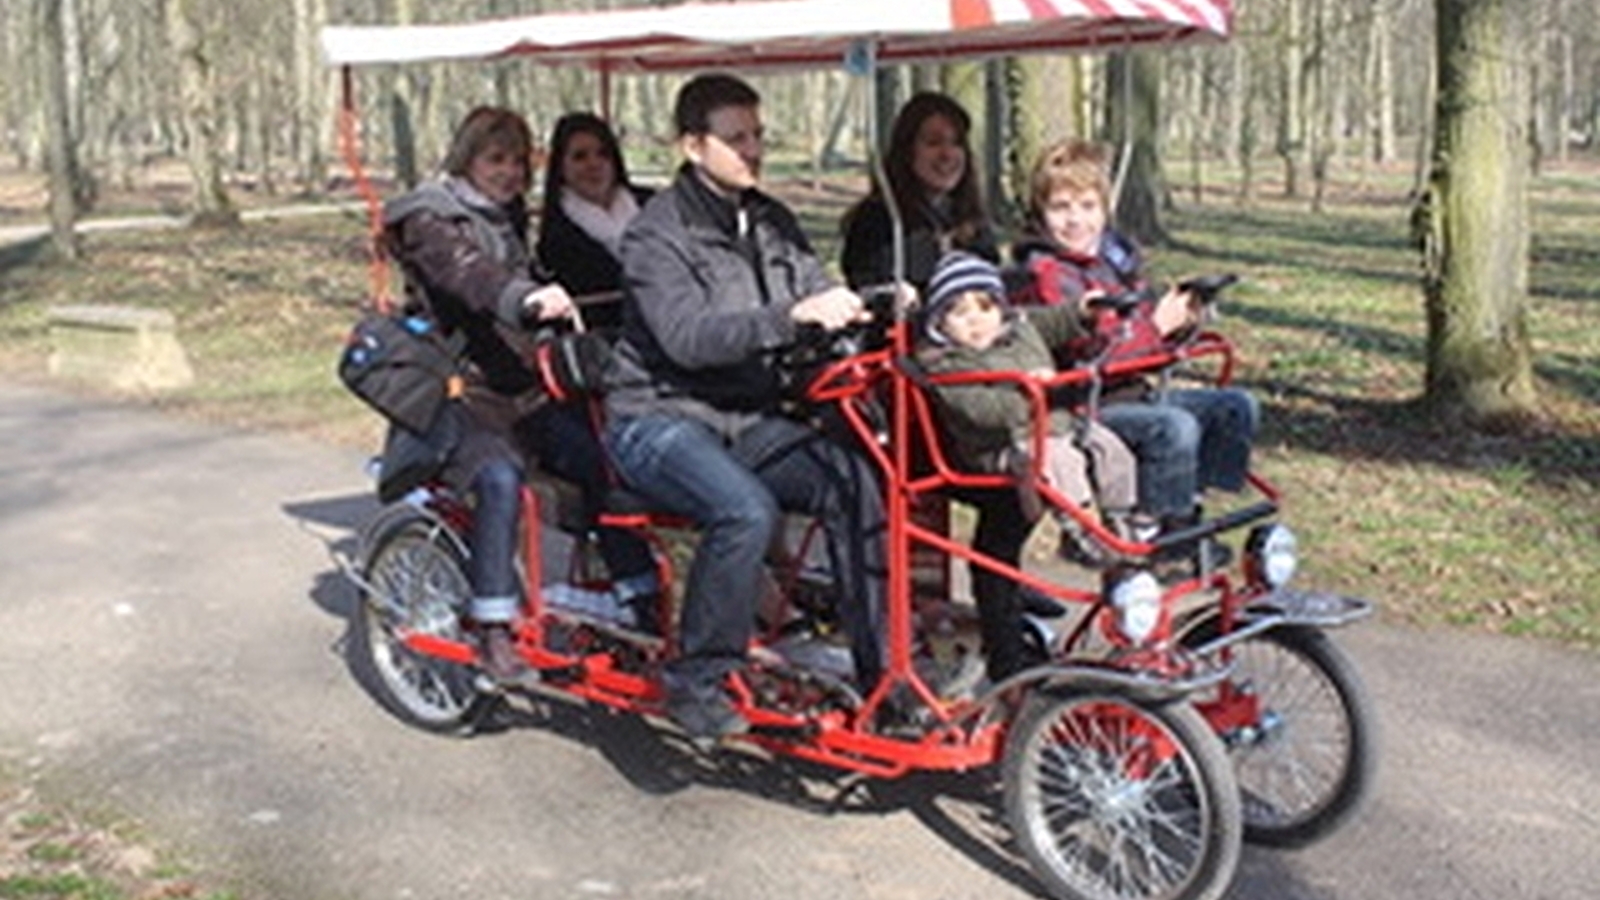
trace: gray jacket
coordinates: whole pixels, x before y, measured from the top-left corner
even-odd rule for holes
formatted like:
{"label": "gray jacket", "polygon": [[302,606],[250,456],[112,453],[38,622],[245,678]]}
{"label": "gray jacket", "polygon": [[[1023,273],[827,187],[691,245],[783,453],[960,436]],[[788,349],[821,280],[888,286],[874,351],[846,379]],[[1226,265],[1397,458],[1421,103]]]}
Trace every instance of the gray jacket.
{"label": "gray jacket", "polygon": [[686,164],[669,188],[654,196],[626,230],[622,243],[625,298],[622,331],[607,376],[607,413],[615,419],[662,412],[697,418],[730,438],[759,416],[775,412],[781,398],[772,352],[794,339],[790,310],[797,301],[833,286],[791,212],[778,201],[755,190],[745,191],[735,202],[716,193]]}

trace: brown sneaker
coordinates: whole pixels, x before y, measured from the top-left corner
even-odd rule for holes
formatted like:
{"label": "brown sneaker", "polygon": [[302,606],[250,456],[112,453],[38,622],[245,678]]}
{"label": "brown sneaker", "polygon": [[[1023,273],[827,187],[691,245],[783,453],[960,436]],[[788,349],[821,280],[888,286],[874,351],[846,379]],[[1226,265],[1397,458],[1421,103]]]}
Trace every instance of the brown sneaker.
{"label": "brown sneaker", "polygon": [[524,683],[536,675],[517,651],[515,638],[508,623],[481,623],[478,632],[478,665],[490,679],[503,686],[513,686]]}
{"label": "brown sneaker", "polygon": [[1058,550],[1058,556],[1067,562],[1097,571],[1109,568],[1117,561],[1113,553],[1074,521],[1065,520],[1061,522],[1061,535]]}

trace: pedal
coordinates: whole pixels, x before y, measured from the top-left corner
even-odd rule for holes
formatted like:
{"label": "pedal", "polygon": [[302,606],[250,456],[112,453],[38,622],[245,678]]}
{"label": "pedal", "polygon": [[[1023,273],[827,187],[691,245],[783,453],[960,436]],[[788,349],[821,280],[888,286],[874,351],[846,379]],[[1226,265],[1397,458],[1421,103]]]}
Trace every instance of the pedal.
{"label": "pedal", "polygon": [[585,673],[585,667],[580,663],[559,666],[555,666],[538,670],[538,674],[544,681],[552,683],[570,683],[580,680]]}
{"label": "pedal", "polygon": [[747,734],[768,739],[792,742],[800,742],[814,739],[819,733],[819,729],[813,724],[806,723],[797,725],[779,724],[752,724]]}

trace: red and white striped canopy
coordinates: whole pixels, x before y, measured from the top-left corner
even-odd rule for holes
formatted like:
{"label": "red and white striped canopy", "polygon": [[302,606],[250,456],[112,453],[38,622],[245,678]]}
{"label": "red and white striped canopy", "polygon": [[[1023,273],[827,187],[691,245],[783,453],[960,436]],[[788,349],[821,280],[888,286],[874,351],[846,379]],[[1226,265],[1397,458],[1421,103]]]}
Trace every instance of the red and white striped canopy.
{"label": "red and white striped canopy", "polygon": [[1102,50],[1228,37],[1232,22],[1232,0],[748,0],[744,2],[693,2],[671,7],[554,14],[458,24],[399,26],[329,26],[321,34],[326,60],[332,65],[360,65],[524,56],[552,65],[582,65],[600,70],[644,72],[722,68],[748,69],[821,66],[838,63],[857,42],[870,41],[880,62],[898,63],[1027,53]]}

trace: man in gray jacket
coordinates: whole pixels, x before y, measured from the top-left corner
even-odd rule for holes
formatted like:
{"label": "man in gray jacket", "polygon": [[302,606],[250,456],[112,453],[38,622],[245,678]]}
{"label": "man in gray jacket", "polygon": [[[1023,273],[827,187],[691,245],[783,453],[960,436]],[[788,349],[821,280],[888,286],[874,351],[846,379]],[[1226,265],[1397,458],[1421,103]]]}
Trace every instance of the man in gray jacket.
{"label": "man in gray jacket", "polygon": [[625,288],[624,325],[607,381],[608,424],[604,438],[624,484],[662,509],[692,520],[702,536],[688,576],[681,625],[681,655],[666,668],[667,713],[694,738],[714,738],[747,730],[725,690],[725,678],[742,664],[751,637],[764,559],[785,510],[817,515],[824,524],[857,681],[869,689],[881,674],[880,628],[885,528],[880,490],[867,461],[806,424],[780,414],[780,383],[772,352],[793,340],[800,324],[834,331],[866,317],[859,296],[829,280],[790,210],[758,189],[763,139],[757,92],[732,75],[714,74],[695,77],[678,92],[674,120],[686,160],[671,186],[651,199],[624,234],[622,249]]}

